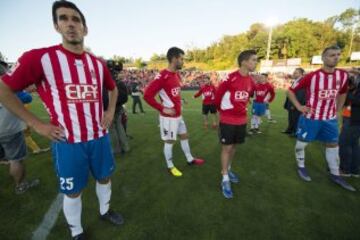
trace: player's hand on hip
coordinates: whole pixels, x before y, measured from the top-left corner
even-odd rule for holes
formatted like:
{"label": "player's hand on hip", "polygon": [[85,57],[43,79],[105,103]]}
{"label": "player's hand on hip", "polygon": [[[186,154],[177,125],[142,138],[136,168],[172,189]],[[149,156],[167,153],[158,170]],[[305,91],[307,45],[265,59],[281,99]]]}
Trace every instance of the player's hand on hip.
{"label": "player's hand on hip", "polygon": [[299,111],[304,114],[310,113],[311,111],[311,109],[309,107],[305,106],[301,106],[298,108],[298,112]]}
{"label": "player's hand on hip", "polygon": [[101,125],[104,129],[108,129],[112,123],[114,115],[114,114],[108,111],[105,111],[103,117],[102,122],[101,120]]}
{"label": "player's hand on hip", "polygon": [[53,141],[64,141],[65,139],[65,132],[63,128],[62,127],[58,127],[54,125],[40,122],[34,125],[33,126],[34,130],[40,135],[41,135]]}
{"label": "player's hand on hip", "polygon": [[174,109],[172,108],[164,108],[162,112],[167,115],[172,116],[174,116],[176,113]]}

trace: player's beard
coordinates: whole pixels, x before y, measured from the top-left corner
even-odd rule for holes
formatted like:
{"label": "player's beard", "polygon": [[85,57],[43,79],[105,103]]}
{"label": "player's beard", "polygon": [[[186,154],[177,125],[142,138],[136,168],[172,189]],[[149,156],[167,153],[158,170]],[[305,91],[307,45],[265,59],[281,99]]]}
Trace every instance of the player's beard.
{"label": "player's beard", "polygon": [[69,44],[74,45],[83,45],[83,41],[84,43],[83,39],[79,40],[71,40],[67,41]]}
{"label": "player's beard", "polygon": [[177,64],[176,67],[177,70],[181,70],[183,68],[183,64]]}

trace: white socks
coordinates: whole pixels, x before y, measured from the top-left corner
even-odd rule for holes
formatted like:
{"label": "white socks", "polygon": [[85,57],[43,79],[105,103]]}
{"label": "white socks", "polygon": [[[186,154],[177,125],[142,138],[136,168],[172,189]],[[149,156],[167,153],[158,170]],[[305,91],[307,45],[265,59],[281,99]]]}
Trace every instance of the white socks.
{"label": "white socks", "polygon": [[99,202],[100,210],[100,214],[103,215],[108,212],[110,204],[111,192],[111,180],[109,183],[105,184],[101,184],[97,182],[96,183],[96,192]]}
{"label": "white socks", "polygon": [[269,121],[270,120],[272,119],[271,113],[269,109],[267,109],[265,113],[265,114]]}
{"label": "white socks", "polygon": [[169,169],[174,167],[174,166],[172,159],[172,155],[173,157],[172,152],[173,144],[168,143],[164,143],[164,149],[163,149],[166,162],[167,166]]}
{"label": "white socks", "polygon": [[180,143],[181,143],[181,147],[187,159],[187,162],[192,162],[194,158],[193,157],[191,153],[189,144],[188,139],[184,139],[186,140],[181,140]]}
{"label": "white socks", "polygon": [[[331,174],[335,175],[339,175],[339,166],[338,161],[339,147],[331,148],[327,147],[325,151],[326,158]],[[296,143],[295,150],[296,162],[297,160],[298,167],[303,168],[305,167],[305,148],[308,144],[306,142],[298,141]]]}
{"label": "white socks", "polygon": [[298,167],[303,168],[305,167],[305,148],[307,145],[307,143],[298,140],[296,143],[295,148],[295,154]]}
{"label": "white socks", "polygon": [[225,175],[223,175],[223,179],[222,180],[223,182],[230,181],[229,175],[227,174]]}
{"label": "white socks", "polygon": [[257,116],[253,115],[251,119],[251,129],[259,128],[258,127]]}
{"label": "white socks", "polygon": [[327,163],[330,170],[331,174],[339,176],[339,166],[338,161],[339,147],[334,147],[336,148],[326,148],[325,152],[326,158]]}
{"label": "white socks", "polygon": [[83,229],[81,225],[81,217],[82,207],[81,194],[79,197],[75,198],[71,198],[64,195],[63,204],[63,211],[68,224],[70,228],[72,237],[73,237],[82,233]]}

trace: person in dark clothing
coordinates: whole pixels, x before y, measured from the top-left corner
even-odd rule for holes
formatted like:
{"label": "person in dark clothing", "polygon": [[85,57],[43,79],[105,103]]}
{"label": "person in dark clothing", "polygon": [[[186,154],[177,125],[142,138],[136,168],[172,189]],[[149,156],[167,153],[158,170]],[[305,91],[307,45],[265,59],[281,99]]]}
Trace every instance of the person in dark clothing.
{"label": "person in dark clothing", "polygon": [[134,81],[131,86],[131,94],[133,101],[132,110],[133,114],[135,114],[137,113],[136,108],[137,105],[139,105],[139,110],[140,108],[141,113],[145,113],[143,109],[142,104],[141,98],[142,90],[141,90],[139,82],[135,81]]}
{"label": "person in dark clothing", "polygon": [[[297,126],[299,118],[301,114],[289,100],[287,96],[284,105],[284,110],[285,108],[288,112],[288,128],[281,133],[292,135],[290,136],[295,136],[297,130]],[[293,78],[295,79],[293,83],[293,85],[298,83],[302,78],[305,72],[304,69],[300,68],[296,68],[293,74]],[[305,90],[299,90],[296,94],[296,96],[299,101],[302,105],[305,105]]]}
{"label": "person in dark clothing", "polygon": [[359,165],[360,167],[360,147],[359,143],[360,137],[360,91],[359,87],[360,79],[360,71],[356,72],[353,72],[349,78],[349,91],[347,97],[346,102],[344,106],[342,116],[343,118],[342,127],[339,139],[340,172],[343,177],[354,177],[359,178],[360,176]]}
{"label": "person in dark clothing", "polygon": [[[109,130],[111,139],[112,147],[114,154],[125,153],[131,150],[130,149],[128,139],[126,132],[126,122],[123,121],[126,119],[126,112],[123,106],[128,100],[128,90],[126,84],[122,80],[122,74],[123,66],[121,63],[117,63],[111,60],[107,61],[107,65],[114,80],[115,80],[118,91],[118,96],[115,111],[114,118]],[[108,100],[104,94],[104,107],[106,110]]]}

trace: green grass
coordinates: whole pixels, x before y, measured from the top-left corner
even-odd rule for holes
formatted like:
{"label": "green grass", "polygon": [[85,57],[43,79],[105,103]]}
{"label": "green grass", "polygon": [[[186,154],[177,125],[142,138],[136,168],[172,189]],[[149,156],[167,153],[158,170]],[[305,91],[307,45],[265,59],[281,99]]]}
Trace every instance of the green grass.
{"label": "green grass", "polygon": [[[202,128],[201,101],[191,99],[193,92],[183,92],[183,96],[189,101],[184,108],[184,117],[188,128],[193,155],[204,158],[207,162],[203,167],[188,167],[178,142],[174,148],[175,163],[184,173],[183,178],[175,179],[166,173],[158,127],[158,114],[146,107],[146,116],[129,114],[129,132],[134,138],[131,142],[132,151],[125,156],[117,158],[117,168],[113,177],[112,208],[122,213],[126,221],[124,226],[116,228],[100,221],[98,217],[98,205],[94,187],[94,181],[90,180],[88,186],[83,195],[83,226],[91,239],[162,240],[178,239],[197,240],[266,239],[360,239],[360,192],[350,193],[331,183],[326,172],[323,148],[320,144],[311,144],[307,149],[307,166],[313,180],[310,184],[300,181],[295,171],[295,163],[293,151],[295,140],[280,133],[286,126],[286,113],[282,108],[284,97],[283,92],[279,92],[275,102],[271,107],[274,118],[278,120],[277,124],[264,123],[262,129],[263,135],[248,138],[246,143],[238,147],[233,167],[241,176],[241,184],[233,186],[235,198],[231,200],[225,200],[220,191],[220,147],[217,137],[217,132],[213,130],[206,131]],[[21,196],[16,196],[13,192],[14,186],[5,166],[0,166],[0,214],[0,239],[30,239],[33,230],[37,227],[57,193],[57,184],[50,153],[36,156],[30,154],[27,163],[27,172],[29,177],[38,177],[42,180],[40,186]],[[69,239],[69,235],[62,212],[48,239]],[[37,99],[31,109],[42,117],[47,116]],[[48,146],[48,141],[34,134],[34,138],[43,146]],[[360,190],[360,180],[350,178],[349,182]]]}

